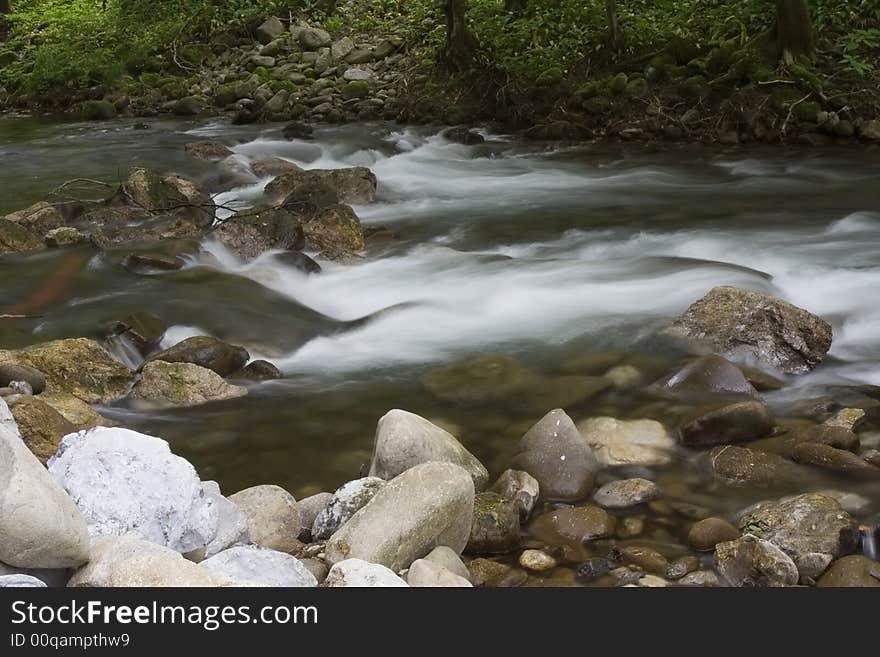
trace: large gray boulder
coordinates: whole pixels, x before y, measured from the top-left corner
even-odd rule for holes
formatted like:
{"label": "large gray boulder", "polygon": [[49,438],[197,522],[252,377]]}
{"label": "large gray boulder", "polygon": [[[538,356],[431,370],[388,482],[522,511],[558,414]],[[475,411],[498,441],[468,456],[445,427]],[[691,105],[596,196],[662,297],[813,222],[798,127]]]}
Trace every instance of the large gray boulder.
{"label": "large gray boulder", "polygon": [[216,574],[238,580],[271,587],[317,587],[317,581],[313,574],[296,558],[288,554],[255,546],[240,546],[228,549],[201,562],[201,566]]}
{"label": "large gray boulder", "polygon": [[541,497],[548,500],[575,501],[585,498],[591,492],[599,466],[591,448],[584,440],[570,417],[562,409],[556,409],[547,414],[530,429],[520,441],[520,452],[515,458],[514,462],[517,468],[528,473],[538,481]]}
{"label": "large gray boulder", "polygon": [[475,495],[473,481],[469,473],[459,466],[450,463],[430,462],[414,466],[385,485],[365,507],[359,511],[331,537],[326,546],[326,558],[331,563],[356,558],[384,565],[395,571],[408,567],[413,561],[426,555],[437,546],[444,545],[459,553],[464,549],[470,535]]}
{"label": "large gray boulder", "polygon": [[334,564],[326,578],[324,585],[328,587],[368,588],[389,587],[409,587],[407,583],[387,567],[355,558],[350,558]]}
{"label": "large gray boulder", "polygon": [[235,493],[229,499],[243,511],[247,519],[249,536],[253,542],[263,547],[284,552],[290,552],[300,547],[298,536],[301,530],[301,519],[295,498],[284,489],[274,485],[259,485]]}
{"label": "large gray boulder", "polygon": [[802,374],[811,371],[822,361],[832,342],[832,328],[829,323],[803,309],[766,294],[730,286],[713,288],[707,295],[690,306],[683,315],[677,318],[668,332],[672,334],[697,339],[709,345],[713,350],[729,356],[756,359],[785,373]]}
{"label": "large gray boulder", "polygon": [[796,565],[801,577],[815,578],[822,574],[833,560],[854,551],[859,539],[859,523],[845,511],[834,498],[818,493],[809,493],[780,500],[760,503],[740,512],[737,522],[741,531],[751,533],[774,544],[790,556]]}
{"label": "large gray boulder", "polygon": [[135,533],[144,539],[183,553],[203,548],[215,537],[219,517],[211,499],[205,496],[200,480],[194,468],[188,461],[173,454],[165,440],[122,428],[99,427],[66,436],[62,441],[58,452],[48,461],[49,472],[67,492],[85,518],[91,538]]}
{"label": "large gray boulder", "polygon": [[388,480],[421,463],[436,461],[452,463],[460,466],[469,472],[477,490],[483,489],[488,481],[488,473],[485,467],[450,433],[419,416],[406,411],[396,409],[388,412],[378,422],[370,471],[370,475]]}
{"label": "large gray boulder", "polygon": [[5,402],[0,398],[0,561],[13,567],[47,569],[76,567],[89,559],[89,537],[85,521],[74,503],[22,441],[14,420]]}
{"label": "large gray boulder", "polygon": [[100,538],[93,543],[89,563],[75,572],[68,583],[68,587],[208,587],[249,585],[215,573],[186,559],[177,552],[131,535],[123,536],[109,536]]}
{"label": "large gray boulder", "polygon": [[375,495],[385,484],[385,480],[377,477],[367,477],[346,483],[336,491],[328,502],[317,514],[313,523],[311,533],[312,539],[318,541],[328,539],[359,510],[372,500]]}

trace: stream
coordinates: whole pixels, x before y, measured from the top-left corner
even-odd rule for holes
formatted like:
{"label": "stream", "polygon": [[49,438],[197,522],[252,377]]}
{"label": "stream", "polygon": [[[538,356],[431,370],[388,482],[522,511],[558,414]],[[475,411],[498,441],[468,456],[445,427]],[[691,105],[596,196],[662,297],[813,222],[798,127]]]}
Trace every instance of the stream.
{"label": "stream", "polygon": [[[486,132],[483,145],[466,146],[446,141],[435,128],[373,124],[318,128],[313,141],[283,140],[279,126],[231,126],[227,123],[151,120],[145,128],[131,119],[94,124],[7,118],[0,122],[0,215],[44,199],[58,186],[77,177],[117,183],[134,164],[190,176],[215,194],[223,215],[258,202],[267,180],[248,180],[240,175],[248,160],[271,154],[310,168],[369,166],[379,180],[379,201],[355,208],[365,227],[387,227],[396,237],[372,245],[361,263],[320,262],[324,272],[309,277],[268,253],[246,264],[209,239],[181,271],[147,275],[122,270],[117,254],[82,247],[82,263],[65,293],[34,319],[0,327],[0,347],[12,348],[63,337],[101,337],[107,323],[137,310],[152,312],[169,324],[163,347],[192,335],[209,334],[247,348],[253,358],[267,358],[281,369],[285,378],[253,387],[245,398],[188,409],[144,410],[123,401],[98,409],[109,418],[168,440],[175,451],[193,462],[203,479],[216,479],[229,492],[260,483],[277,483],[299,497],[334,488],[367,472],[376,421],[391,408],[404,408],[451,429],[495,476],[508,467],[522,434],[548,410],[562,404],[575,421],[594,416],[651,417],[674,427],[675,412],[631,389],[614,390],[574,403],[553,381],[572,375],[598,375],[620,363],[636,365],[650,383],[675,367],[683,356],[655,339],[656,332],[715,285],[737,285],[776,295],[827,319],[834,327],[834,342],[826,361],[810,375],[785,378],[786,388],[762,397],[780,415],[798,400],[830,394],[843,398],[880,382],[880,153],[845,149],[818,152],[755,147],[722,150],[693,146],[665,146],[661,152],[642,145],[551,147]],[[516,358],[541,379],[532,397],[467,403],[435,397],[423,384],[426,373],[463,359],[500,354]],[[660,482],[674,482],[686,502],[723,514],[769,495],[767,491],[720,489],[707,474],[702,454],[683,451],[674,464],[650,474]],[[0,259],[0,307],[28,298],[71,254],[70,249]],[[880,486],[817,473],[815,482],[800,482],[798,491],[834,487],[863,494],[872,502],[866,516],[880,512]],[[184,143],[215,138],[231,146],[236,156],[220,165],[200,162],[185,154]],[[351,323],[388,308],[368,322]],[[863,446],[879,438],[863,434]]]}

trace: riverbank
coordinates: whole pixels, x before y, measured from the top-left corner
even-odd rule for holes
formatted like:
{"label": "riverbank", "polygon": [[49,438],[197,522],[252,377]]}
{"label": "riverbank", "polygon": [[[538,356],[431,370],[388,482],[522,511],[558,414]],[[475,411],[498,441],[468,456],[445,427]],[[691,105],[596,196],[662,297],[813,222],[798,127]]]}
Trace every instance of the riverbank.
{"label": "riverbank", "polygon": [[[300,121],[307,126],[373,120],[394,120],[403,124],[490,125],[538,140],[586,141],[611,139],[653,143],[691,141],[728,145],[753,143],[821,145],[875,143],[880,139],[880,100],[871,47],[859,51],[859,74],[852,69],[853,53],[844,65],[835,50],[817,55],[813,62],[780,65],[769,36],[757,28],[744,40],[729,38],[663,37],[660,31],[616,56],[604,50],[578,58],[571,52],[525,50],[518,64],[515,53],[485,51],[470,70],[454,74],[436,62],[437,37],[434,14],[376,13],[349,2],[328,20],[304,20],[290,16],[262,18],[228,31],[219,30],[204,41],[175,42],[172,53],[136,58],[126,64],[128,70],[99,85],[66,84],[28,90],[26,81],[9,72],[0,101],[9,110],[65,113],[99,121],[118,116],[152,117],[160,114],[193,117],[224,115],[239,123]],[[8,72],[28,62],[8,49]],[[836,49],[837,32],[829,26],[823,44]],[[517,29],[539,19],[527,16],[509,25]],[[479,139],[462,130],[461,140]],[[495,18],[477,13],[489,26]],[[502,40],[494,48],[511,47]],[[560,33],[563,44],[571,36]]]}

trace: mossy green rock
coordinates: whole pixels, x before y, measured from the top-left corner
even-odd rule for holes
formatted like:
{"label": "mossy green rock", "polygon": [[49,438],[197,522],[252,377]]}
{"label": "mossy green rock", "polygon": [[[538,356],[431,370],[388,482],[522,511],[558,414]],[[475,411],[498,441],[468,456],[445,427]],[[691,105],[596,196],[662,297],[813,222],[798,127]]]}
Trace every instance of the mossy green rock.
{"label": "mossy green rock", "polygon": [[247,394],[247,389],[229,384],[213,371],[191,363],[170,363],[162,361],[152,361],[144,367],[140,380],[132,390],[131,399],[162,407],[186,407],[200,405],[208,402],[224,400],[243,396]]}
{"label": "mossy green rock", "polygon": [[26,228],[15,222],[5,219],[0,219],[0,255],[12,253],[39,250],[44,248],[44,244],[40,237]]}
{"label": "mossy green rock", "polygon": [[819,111],[821,109],[818,103],[810,101],[806,101],[798,104],[793,107],[793,111],[798,120],[804,122],[815,122]]}
{"label": "mossy green rock", "polygon": [[602,81],[594,80],[580,85],[575,92],[575,95],[579,98],[586,100],[598,96],[602,95],[608,90]]}
{"label": "mossy green rock", "polygon": [[623,94],[627,88],[628,78],[625,73],[620,73],[610,80],[609,87],[610,90],[613,94],[618,95]]}
{"label": "mossy green rock", "polygon": [[307,245],[312,249],[320,251],[327,257],[342,257],[363,250],[365,246],[363,228],[357,215],[350,206],[343,204],[339,204],[324,208],[316,218],[303,224]]}
{"label": "mossy green rock", "polygon": [[649,88],[647,80],[639,77],[628,82],[625,89],[625,95],[631,97],[640,97],[645,96],[648,92],[648,88]]}
{"label": "mossy green rock", "polygon": [[81,107],[81,111],[82,117],[86,120],[94,121],[99,120],[107,120],[116,117],[117,111],[113,103],[105,100],[95,100],[84,102]]}
{"label": "mossy green rock", "polygon": [[347,98],[365,98],[369,93],[369,85],[366,81],[356,80],[348,83],[343,89],[343,96]]}
{"label": "mossy green rock", "polygon": [[559,83],[564,78],[564,71],[559,67],[552,67],[545,70],[537,77],[536,82],[538,85],[545,86],[551,86]]}
{"label": "mossy green rock", "polygon": [[181,99],[176,102],[173,109],[173,113],[178,116],[195,116],[201,113],[203,108],[201,102],[198,98],[190,96]]}
{"label": "mossy green rock", "polygon": [[46,394],[69,393],[88,403],[103,403],[115,400],[125,395],[135,377],[134,372],[116,361],[95,341],[84,338],[51,341],[14,351],[0,351],[0,362],[11,362],[31,366],[45,374],[47,382]]}

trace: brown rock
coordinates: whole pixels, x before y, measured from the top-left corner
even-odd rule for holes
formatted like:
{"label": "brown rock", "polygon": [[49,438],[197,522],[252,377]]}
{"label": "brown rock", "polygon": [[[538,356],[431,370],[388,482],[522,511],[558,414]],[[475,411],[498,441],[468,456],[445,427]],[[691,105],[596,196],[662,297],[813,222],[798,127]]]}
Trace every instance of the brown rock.
{"label": "brown rock", "polygon": [[689,531],[687,538],[688,545],[695,550],[705,552],[713,551],[718,543],[733,541],[740,537],[740,531],[730,523],[720,518],[711,517],[694,523]]}
{"label": "brown rock", "polygon": [[61,440],[64,436],[77,431],[77,427],[47,403],[38,397],[21,395],[10,408],[12,414],[18,425],[21,436],[27,446],[43,464],[55,453]]}

